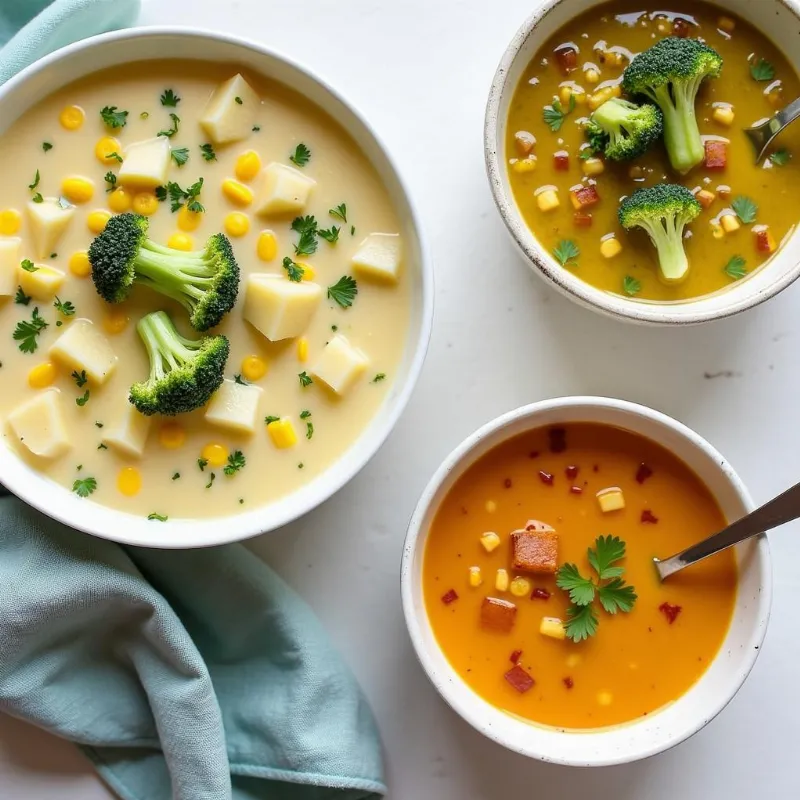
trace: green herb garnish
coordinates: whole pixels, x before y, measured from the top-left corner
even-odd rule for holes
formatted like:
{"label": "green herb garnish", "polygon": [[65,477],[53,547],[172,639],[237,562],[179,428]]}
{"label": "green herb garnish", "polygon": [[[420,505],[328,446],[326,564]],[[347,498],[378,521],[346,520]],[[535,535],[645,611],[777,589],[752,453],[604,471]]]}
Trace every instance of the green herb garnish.
{"label": "green herb garnish", "polygon": [[235,383],[242,385],[250,385],[249,382],[245,380],[241,374],[236,374],[235,376],[234,374],[234,379]]}
{"label": "green herb garnish", "polygon": [[156,521],[165,522],[168,520],[168,516],[159,514],[155,512],[151,512],[148,516],[147,519],[151,521]]}
{"label": "green herb garnish", "polygon": [[241,97],[239,96],[235,96],[234,100],[238,105],[242,105],[243,103],[243,101]]}
{"label": "green herb garnish", "polygon": [[14,303],[22,305],[27,306],[30,302],[32,298],[24,293],[21,287],[22,286],[18,286],[15,296]]}
{"label": "green herb garnish", "polygon": [[313,437],[314,433],[314,424],[310,421],[306,423],[306,437],[309,441]]}
{"label": "green herb garnish", "polygon": [[185,147],[179,148],[172,149],[170,154],[172,159],[178,167],[182,166],[188,161],[189,155],[189,149]]}
{"label": "green herb garnish", "polygon": [[53,148],[53,144],[49,142],[45,141],[42,144],[42,148],[43,152],[47,152]]}
{"label": "green herb garnish", "polygon": [[280,421],[280,417],[272,415],[267,415],[269,416],[266,416],[264,421],[265,425],[268,425],[274,422]]}
{"label": "green herb garnish", "polygon": [[197,463],[199,468],[201,472],[203,472],[208,464],[208,460],[202,457],[197,459]]}
{"label": "green herb garnish", "polygon": [[121,111],[115,106],[107,106],[100,110],[101,118],[106,125],[111,128],[119,128],[124,127],[127,123],[128,111]]}
{"label": "green herb garnish", "polygon": [[20,264],[20,267],[25,271],[29,273],[33,273],[39,270],[39,269],[31,260],[27,259],[23,259]]}
{"label": "green herb garnish", "polygon": [[641,288],[641,282],[631,276],[626,275],[623,280],[623,291],[629,296],[634,296],[640,292]]}
{"label": "green herb garnish", "polygon": [[175,472],[172,477],[173,482],[174,481],[180,479],[181,476],[179,472]]}
{"label": "green herb garnish", "polygon": [[301,387],[307,387],[313,383],[313,379],[306,373],[308,372],[302,371],[298,376]]}
{"label": "green herb garnish", "polygon": [[203,157],[205,161],[211,161],[216,160],[216,154],[211,143],[206,143],[199,146]]}
{"label": "green herb garnish", "polygon": [[767,61],[763,58],[760,58],[759,60],[751,64],[750,69],[751,75],[754,80],[764,82],[773,80],[775,76],[775,70],[772,64]]}
{"label": "green herb garnish", "polygon": [[215,480],[216,476],[214,472],[210,473],[209,480],[205,487],[207,489],[211,488]]}
{"label": "green herb garnish", "polygon": [[302,281],[304,273],[304,269],[290,258],[286,256],[283,260],[283,267],[287,272],[289,281],[298,282]]}
{"label": "green herb garnish", "polygon": [[170,117],[173,123],[172,127],[169,129],[162,130],[157,133],[157,136],[164,136],[170,138],[176,134],[179,130],[180,118],[174,112],[169,114]]}
{"label": "green herb garnish", "polygon": [[747,261],[742,257],[738,255],[734,255],[728,262],[724,268],[724,272],[733,279],[737,280],[743,278],[747,273],[745,266]]}
{"label": "green herb garnish", "polygon": [[76,404],[80,407],[84,407],[88,402],[90,398],[90,391],[87,389],[82,396],[76,399]]}
{"label": "green herb garnish", "polygon": [[109,171],[104,175],[104,180],[108,185],[105,192],[112,192],[116,188],[117,176],[113,172]]}
{"label": "green herb garnish", "polygon": [[311,155],[310,149],[305,144],[301,143],[296,146],[294,154],[290,156],[290,160],[298,166],[303,167],[309,162]]}
{"label": "green herb garnish", "polygon": [[785,166],[791,159],[791,153],[785,149],[780,149],[771,154],[769,158],[772,164],[776,166]]}
{"label": "green herb garnish", "polygon": [[757,205],[749,197],[743,196],[738,196],[731,204],[731,206],[741,221],[747,225],[755,221],[758,209]]}
{"label": "green herb garnish", "polygon": [[301,256],[313,255],[316,252],[318,244],[317,240],[318,230],[318,226],[315,217],[310,215],[302,217],[297,217],[291,222],[291,229],[299,234],[299,240],[294,246],[295,254]]}
{"label": "green herb garnish", "polygon": [[30,321],[25,320],[18,322],[13,334],[13,339],[19,342],[18,346],[21,352],[26,353],[31,353],[35,352],[38,346],[37,337],[49,324],[40,316],[38,307],[35,307]]}
{"label": "green herb garnish", "polygon": [[40,172],[37,168],[34,179],[32,183],[27,186],[32,191],[37,188],[40,182]]}
{"label": "green herb garnish", "polygon": [[181,99],[180,97],[176,95],[172,89],[167,89],[160,97],[160,101],[162,106],[169,107],[177,107],[177,106]]}
{"label": "green herb garnish", "polygon": [[88,477],[83,479],[78,479],[74,481],[72,490],[80,497],[85,498],[92,494],[97,489],[97,482],[95,478],[91,477]]}
{"label": "green herb garnish", "polygon": [[335,218],[342,220],[342,222],[347,223],[347,209],[345,203],[342,203],[336,207],[328,210],[329,215]]}
{"label": "green herb garnish", "polygon": [[340,228],[332,225],[330,229],[318,229],[318,235],[327,241],[331,244],[335,244],[339,238]]}
{"label": "green herb garnish", "polygon": [[355,279],[350,276],[343,276],[332,286],[328,287],[327,292],[327,297],[333,300],[343,308],[347,308],[351,307],[358,292],[357,283]]}
{"label": "green herb garnish", "polygon": [[580,250],[577,244],[571,240],[561,240],[553,251],[554,256],[563,267],[570,265],[576,265],[580,254]]}
{"label": "green herb garnish", "polygon": [[564,109],[559,99],[554,99],[551,105],[545,107],[543,111],[543,119],[553,132],[559,131],[565,120],[566,115],[572,112],[576,105],[576,100],[574,95],[570,95],[567,111]]}
{"label": "green herb garnish", "polygon": [[118,163],[122,163],[123,159],[120,154],[115,151],[113,151],[105,155],[105,158],[117,161]]}
{"label": "green herb garnish", "polygon": [[372,379],[371,383],[378,383],[386,379],[386,374],[384,373],[377,373],[373,379]]}
{"label": "green herb garnish", "polygon": [[227,464],[223,470],[226,475],[231,476],[246,466],[246,459],[242,451],[237,450],[228,455]]}
{"label": "green herb garnish", "polygon": [[82,388],[88,381],[88,379],[85,370],[78,371],[74,370],[71,374],[71,376],[75,381],[78,388]]}

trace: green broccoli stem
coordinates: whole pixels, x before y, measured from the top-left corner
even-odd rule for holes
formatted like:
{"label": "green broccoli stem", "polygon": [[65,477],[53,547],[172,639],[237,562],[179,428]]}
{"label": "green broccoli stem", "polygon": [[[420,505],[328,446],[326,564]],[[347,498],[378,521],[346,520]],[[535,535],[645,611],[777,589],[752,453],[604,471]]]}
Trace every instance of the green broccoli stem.
{"label": "green broccoli stem", "polygon": [[703,77],[683,83],[676,82],[656,88],[650,95],[661,108],[664,118],[664,138],[667,151],[672,167],[681,174],[685,174],[704,160],[705,153],[697,122],[695,108],[695,99]]}
{"label": "green broccoli stem", "polygon": [[660,268],[664,281],[670,283],[682,282],[688,272],[689,266],[682,239],[684,224],[678,224],[677,219],[674,217],[660,218],[649,224],[640,221],[639,226],[646,230],[658,252]]}
{"label": "green broccoli stem", "polygon": [[209,265],[205,251],[182,252],[161,246],[147,239],[137,254],[134,264],[137,282],[154,285],[157,290],[182,304],[189,312],[193,310],[192,300],[199,301],[213,283],[215,275],[213,266]]}
{"label": "green broccoli stem", "polygon": [[150,382],[161,379],[170,371],[183,365],[194,357],[202,342],[196,342],[185,338],[180,335],[166,312],[160,311],[148,314],[137,322],[137,330],[144,344],[150,360]]}
{"label": "green broccoli stem", "polygon": [[622,135],[622,129],[629,120],[631,111],[630,109],[621,103],[615,102],[605,102],[592,114],[592,119],[606,131],[611,138],[611,142],[616,142],[618,138]]}

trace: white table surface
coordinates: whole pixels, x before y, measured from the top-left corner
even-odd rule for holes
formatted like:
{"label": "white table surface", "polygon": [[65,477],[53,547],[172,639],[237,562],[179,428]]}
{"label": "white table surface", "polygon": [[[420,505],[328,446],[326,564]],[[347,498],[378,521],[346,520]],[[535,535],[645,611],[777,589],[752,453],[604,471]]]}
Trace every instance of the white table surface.
{"label": "white table surface", "polygon": [[[298,58],[338,87],[371,119],[394,154],[422,211],[437,268],[436,322],[426,368],[406,413],[382,451],[356,479],[316,513],[252,544],[314,607],[360,680],[374,708],[385,745],[390,797],[400,800],[493,800],[531,797],[566,800],[590,795],[598,800],[728,800],[797,797],[796,747],[800,736],[800,623],[800,530],[791,525],[772,536],[775,580],[774,609],[766,643],[753,673],[731,705],[699,735],[666,754],[635,765],[584,771],[542,764],[508,752],[476,733],[440,700],[414,659],[399,604],[398,570],[406,524],[426,480],[445,455],[470,431],[500,413],[536,399],[569,394],[613,395],[648,404],[680,419],[709,439],[730,459],[759,502],[800,479],[800,357],[800,282],[769,303],[735,319],[694,329],[662,331],[625,326],[580,309],[554,293],[529,271],[512,246],[491,199],[483,167],[482,126],[485,99],[499,56],[536,0],[304,0],[145,0],[141,24],[194,24],[260,39]],[[10,800],[100,800],[112,797],[74,747],[16,720],[0,717],[0,797]]]}

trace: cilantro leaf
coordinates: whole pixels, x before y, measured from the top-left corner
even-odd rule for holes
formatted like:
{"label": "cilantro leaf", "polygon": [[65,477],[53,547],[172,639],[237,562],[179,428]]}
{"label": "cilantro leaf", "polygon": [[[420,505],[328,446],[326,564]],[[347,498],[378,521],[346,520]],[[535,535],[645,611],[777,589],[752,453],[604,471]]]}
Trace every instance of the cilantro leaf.
{"label": "cilantro leaf", "polygon": [[641,283],[636,279],[631,276],[626,275],[623,279],[623,291],[629,296],[634,296],[640,292],[641,288]]}
{"label": "cilantro leaf", "polygon": [[32,318],[30,321],[24,320],[18,322],[13,334],[13,339],[21,343],[18,346],[21,352],[26,353],[31,353],[35,352],[38,346],[37,338],[42,331],[48,327],[48,323],[40,316],[38,307],[34,307]]}
{"label": "cilantro leaf", "polygon": [[377,383],[381,382],[387,378],[386,374],[381,372],[382,373],[377,373],[372,380],[371,383]]}
{"label": "cilantro leaf", "polygon": [[169,107],[176,107],[179,102],[180,102],[181,98],[175,94],[171,88],[166,90],[160,97],[160,101],[162,106]]}
{"label": "cilantro leaf", "polygon": [[199,468],[201,472],[203,472],[208,464],[208,460],[202,457],[197,459],[197,463]]}
{"label": "cilantro leaf", "polygon": [[241,374],[235,374],[234,376],[234,380],[236,384],[243,385],[250,385],[248,381],[245,380]]}
{"label": "cilantro leaf", "polygon": [[283,260],[283,268],[287,270],[289,281],[298,282],[302,281],[305,270],[290,258],[286,256]]}
{"label": "cilantro leaf", "polygon": [[181,148],[176,148],[172,149],[170,154],[172,159],[178,167],[182,166],[188,161],[189,155],[189,149],[185,147]]}
{"label": "cilantro leaf", "polygon": [[31,296],[26,295],[20,286],[18,286],[14,302],[21,305],[27,306],[31,300]]}
{"label": "cilantro leaf", "polygon": [[75,307],[71,301],[61,301],[58,296],[56,296],[53,304],[57,311],[64,316],[73,316],[76,311]]}
{"label": "cilantro leaf", "polygon": [[554,99],[551,105],[547,106],[543,109],[543,119],[553,132],[560,130],[567,114],[571,113],[575,109],[576,103],[575,95],[570,95],[568,109],[564,109],[559,99]]}
{"label": "cilantro leaf", "polygon": [[566,563],[558,570],[556,580],[556,585],[569,593],[570,599],[575,606],[587,606],[593,602],[595,595],[595,585],[591,580],[582,576],[576,564]]}
{"label": "cilantro leaf", "polygon": [[113,152],[108,153],[103,157],[106,159],[110,159],[115,161],[119,163],[123,163],[123,159],[119,153],[115,151],[111,151]]}
{"label": "cilantro leaf", "polygon": [[297,217],[291,222],[291,229],[299,234],[299,240],[294,246],[295,254],[300,256],[311,255],[316,252],[318,245],[317,239],[318,231],[318,226],[314,216],[309,215],[302,217]]}
{"label": "cilantro leaf", "polygon": [[47,152],[53,148],[53,144],[49,142],[45,141],[43,142],[42,143],[42,149],[45,153]]}
{"label": "cilantro leaf", "polygon": [[100,110],[101,118],[106,125],[111,128],[123,128],[127,123],[128,111],[122,111],[118,110],[117,106],[107,106]]}
{"label": "cilantro leaf", "polygon": [[314,426],[312,422],[307,422],[306,425],[307,429],[306,433],[306,437],[309,441],[313,436],[314,432]]}
{"label": "cilantro leaf", "polygon": [[357,281],[350,276],[343,276],[332,286],[328,287],[327,292],[327,297],[333,300],[343,308],[347,308],[351,307],[356,296],[358,294]]}
{"label": "cilantro leaf", "polygon": [[311,412],[308,410],[303,410],[299,415],[301,420],[305,420],[311,416]]}
{"label": "cilantro leaf", "polygon": [[611,566],[615,562],[621,560],[625,557],[625,544],[619,537],[601,536],[595,540],[595,547],[588,550],[588,559],[591,566],[597,573],[600,580],[617,577],[625,572],[623,568]]}
{"label": "cilantro leaf", "polygon": [[770,155],[770,161],[776,166],[784,166],[789,163],[792,157],[791,153],[784,148],[776,151]]}
{"label": "cilantro leaf", "polygon": [[32,191],[37,188],[40,182],[40,172],[37,168],[34,179],[32,183],[27,186]]}
{"label": "cilantro leaf", "polygon": [[216,154],[211,143],[206,143],[199,146],[202,154],[203,159],[207,161],[211,161],[216,160]]}
{"label": "cilantro leaf", "polygon": [[85,370],[81,370],[80,374],[76,369],[71,374],[71,376],[75,381],[78,388],[82,388],[88,381],[88,379]]}
{"label": "cilantro leaf", "polygon": [[306,371],[302,371],[304,372],[299,373],[298,377],[300,382],[301,387],[305,388],[313,383],[313,379],[308,375]]}
{"label": "cilantro leaf", "polygon": [[74,481],[72,490],[80,497],[85,498],[92,494],[97,489],[97,482],[95,478],[91,477],[88,477],[83,479],[78,479]]}
{"label": "cilantro leaf", "polygon": [[741,221],[746,224],[753,223],[756,218],[758,207],[753,200],[745,196],[738,196],[731,204],[731,206]]}
{"label": "cilantro leaf", "polygon": [[80,407],[84,407],[88,402],[90,398],[90,391],[87,389],[82,396],[76,399],[76,404]]}
{"label": "cilantro leaf", "polygon": [[571,240],[561,240],[553,251],[553,254],[562,266],[574,265],[580,255],[580,250],[577,244]]}
{"label": "cilantro leaf", "polygon": [[320,229],[317,234],[331,244],[335,244],[339,238],[340,228],[332,225],[330,229]]}
{"label": "cilantro leaf", "polygon": [[162,130],[157,133],[157,136],[164,136],[170,138],[178,132],[180,123],[180,118],[174,112],[169,114],[170,117],[173,123],[172,127],[169,129]]}
{"label": "cilantro leaf", "polygon": [[223,471],[226,475],[231,476],[246,466],[246,459],[241,450],[237,450],[228,455],[228,462]]}
{"label": "cilantro leaf", "polygon": [[109,171],[104,175],[104,180],[108,185],[105,192],[110,192],[114,191],[117,180],[117,176],[113,172]]}
{"label": "cilantro leaf", "polygon": [[760,81],[764,82],[773,80],[775,76],[775,71],[774,66],[763,58],[759,58],[756,62],[750,64],[750,74],[755,81]]}
{"label": "cilantro leaf", "polygon": [[615,577],[606,584],[600,587],[597,592],[601,605],[607,613],[616,614],[618,610],[626,613],[631,611],[637,598],[634,587],[626,584],[621,577]]}
{"label": "cilantro leaf", "polygon": [[280,421],[280,417],[272,415],[267,415],[269,416],[265,416],[265,420],[264,421],[265,425],[268,425],[274,422]]}
{"label": "cilantro leaf", "polygon": [[570,606],[567,611],[567,620],[565,624],[566,636],[576,643],[589,638],[597,632],[599,621],[592,605],[586,605],[584,606]]}
{"label": "cilantro leaf", "polygon": [[296,148],[294,154],[290,156],[290,160],[298,166],[303,167],[309,162],[311,155],[310,149],[304,143],[299,143]]}
{"label": "cilantro leaf", "polygon": [[39,270],[39,269],[31,260],[27,259],[23,259],[20,264],[20,266],[25,272],[33,273]]}
{"label": "cilantro leaf", "polygon": [[328,213],[332,217],[342,220],[342,222],[347,223],[347,208],[345,203],[341,203],[341,204],[334,208],[330,209]]}
{"label": "cilantro leaf", "polygon": [[747,261],[742,257],[738,255],[734,255],[728,262],[724,268],[724,272],[730,277],[736,280],[743,278],[747,273],[745,266]]}

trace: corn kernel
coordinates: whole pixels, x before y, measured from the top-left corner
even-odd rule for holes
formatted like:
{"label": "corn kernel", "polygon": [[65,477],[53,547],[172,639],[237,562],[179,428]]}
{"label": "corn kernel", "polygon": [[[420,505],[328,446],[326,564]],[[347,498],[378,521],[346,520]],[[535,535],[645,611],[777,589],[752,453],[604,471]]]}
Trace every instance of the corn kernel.
{"label": "corn kernel", "polygon": [[597,701],[599,705],[604,706],[610,706],[613,701],[613,695],[609,692],[600,692],[597,696]]}
{"label": "corn kernel", "polygon": [[592,176],[600,174],[604,171],[604,162],[598,158],[588,158],[582,162],[582,171],[587,176]]}
{"label": "corn kernel", "polygon": [[46,388],[54,382],[57,376],[57,371],[55,365],[50,362],[43,362],[30,370],[28,374],[28,382],[30,387],[36,389]]}
{"label": "corn kernel", "polygon": [[123,187],[119,187],[110,193],[108,200],[109,208],[116,213],[123,213],[131,209],[133,202],[133,194]]}
{"label": "corn kernel", "polygon": [[297,344],[297,357],[300,362],[306,362],[308,358],[308,339],[305,337],[299,337]]}
{"label": "corn kernel", "polygon": [[272,441],[275,446],[280,449],[287,449],[297,444],[297,436],[291,421],[288,417],[284,417],[276,421],[272,422],[267,425],[267,430]]}
{"label": "corn kernel", "polygon": [[501,540],[497,533],[491,531],[487,531],[482,534],[480,538],[480,543],[486,551],[490,553],[496,549],[501,544]]}
{"label": "corn kernel", "polygon": [[255,355],[251,355],[244,358],[241,364],[241,371],[246,380],[253,382],[258,381],[266,375],[267,371],[267,362],[261,357]]}
{"label": "corn kernel", "polygon": [[214,467],[220,467],[226,464],[229,453],[227,449],[223,445],[216,443],[209,443],[202,448],[201,457],[207,461],[209,466]]}
{"label": "corn kernel", "polygon": [[598,83],[600,79],[600,74],[595,68],[591,68],[584,71],[584,78],[586,82],[593,85]]}
{"label": "corn kernel", "polygon": [[80,176],[70,176],[63,180],[61,186],[61,193],[71,202],[77,204],[86,203],[92,199],[94,191],[94,186],[91,180]]}
{"label": "corn kernel", "polygon": [[714,221],[710,223],[713,238],[718,239],[718,240],[724,238],[725,232],[720,224]]}
{"label": "corn kernel", "polygon": [[59,121],[63,128],[73,131],[79,129],[83,124],[85,117],[85,111],[79,106],[74,105],[65,107],[60,113],[59,117]]}
{"label": "corn kernel", "polygon": [[131,467],[125,467],[118,473],[117,484],[118,489],[124,496],[135,496],[141,490],[142,484],[142,476],[138,469]]}
{"label": "corn kernel", "polygon": [[108,166],[119,163],[117,159],[108,157],[114,153],[121,156],[121,144],[115,137],[105,136],[98,140],[95,146],[95,155],[99,162]]}
{"label": "corn kernel", "polygon": [[103,326],[106,332],[112,335],[116,335],[124,331],[128,324],[129,318],[123,309],[115,308],[108,311],[105,315],[103,321]]}
{"label": "corn kernel", "polygon": [[536,156],[529,156],[523,159],[518,159],[513,162],[511,166],[512,170],[520,174],[529,173],[535,171],[537,164]]}
{"label": "corn kernel", "polygon": [[273,231],[269,230],[265,230],[260,233],[257,242],[257,254],[260,259],[267,262],[271,261],[276,257],[278,249],[277,239]]}
{"label": "corn kernel", "polygon": [[593,93],[588,99],[588,106],[593,111],[613,97],[619,97],[621,94],[621,90],[620,85],[616,84],[612,86],[607,86]]}
{"label": "corn kernel", "polygon": [[481,585],[483,581],[480,566],[471,566],[468,571],[468,575],[469,585],[474,588],[476,588]]}
{"label": "corn kernel", "polygon": [[237,158],[234,169],[236,177],[241,181],[250,181],[257,175],[261,168],[261,160],[258,154],[254,150],[250,150],[243,153]]}
{"label": "corn kernel", "polygon": [[622,246],[619,240],[615,237],[611,237],[602,240],[600,247],[600,251],[603,257],[610,259],[619,254],[622,250]]}
{"label": "corn kernel", "polygon": [[509,585],[509,576],[507,570],[503,568],[497,569],[495,580],[495,591],[502,592],[508,591]]}
{"label": "corn kernel", "polygon": [[541,621],[539,630],[540,634],[552,638],[563,641],[566,637],[566,629],[561,619],[554,617],[544,617]]}
{"label": "corn kernel", "polygon": [[509,588],[512,595],[519,597],[525,597],[529,595],[531,591],[531,585],[529,580],[520,576],[516,576],[511,582]]}
{"label": "corn kernel", "polygon": [[158,209],[158,201],[154,193],[150,192],[139,192],[134,195],[132,203],[132,208],[135,213],[145,216],[153,215]]}
{"label": "corn kernel", "polygon": [[177,225],[179,229],[189,232],[196,230],[199,226],[202,220],[202,213],[200,212],[190,211],[186,205],[183,205],[179,211],[177,217]]}
{"label": "corn kernel", "polygon": [[728,106],[718,106],[713,109],[712,117],[715,121],[729,128],[733,123],[735,114],[732,107]]}
{"label": "corn kernel", "polygon": [[97,210],[90,213],[87,217],[87,226],[92,233],[99,234],[104,230],[108,221],[112,216],[110,212],[103,210]]}
{"label": "corn kernel", "polygon": [[717,28],[727,33],[731,33],[735,28],[736,24],[734,20],[728,17],[720,16],[717,22]]}
{"label": "corn kernel", "polygon": [[548,189],[536,195],[537,205],[540,211],[547,212],[555,209],[559,207],[560,201],[556,190],[552,189]]}
{"label": "corn kernel", "polygon": [[0,234],[10,236],[16,234],[19,230],[21,226],[21,214],[15,209],[6,209],[0,212]]}
{"label": "corn kernel", "polygon": [[559,92],[559,99],[564,106],[568,104],[573,93],[570,86],[562,86]]}
{"label": "corn kernel", "polygon": [[225,179],[222,183],[222,191],[226,198],[235,205],[246,206],[252,203],[254,196],[252,190],[248,187],[239,182],[232,179]]}
{"label": "corn kernel", "polygon": [[579,86],[575,86],[572,91],[572,95],[574,98],[577,106],[584,105],[587,103],[588,96],[586,92],[583,88]]}
{"label": "corn kernel", "polygon": [[159,430],[159,443],[166,449],[178,449],[185,443],[186,437],[186,432],[182,425],[178,422],[170,421],[162,424]]}
{"label": "corn kernel", "polygon": [[77,251],[70,257],[68,265],[71,273],[77,277],[87,277],[91,271],[91,266],[88,257],[87,251]]}
{"label": "corn kernel", "polygon": [[741,225],[735,214],[726,214],[721,217],[720,222],[723,229],[726,233],[732,233],[740,229]]}
{"label": "corn kernel", "polygon": [[625,502],[622,490],[618,487],[608,487],[597,492],[596,495],[601,511],[607,513],[623,509],[625,508]]}
{"label": "corn kernel", "polygon": [[568,656],[566,660],[566,664],[568,668],[573,669],[577,667],[581,663],[582,659],[581,655],[577,653],[573,653]]}
{"label": "corn kernel", "polygon": [[241,237],[248,233],[250,226],[250,220],[246,214],[239,212],[232,212],[227,214],[224,220],[224,227],[229,236],[234,237]]}
{"label": "corn kernel", "polygon": [[184,251],[191,251],[193,247],[193,243],[191,237],[184,233],[176,233],[171,235],[167,241],[167,246],[173,249]]}

